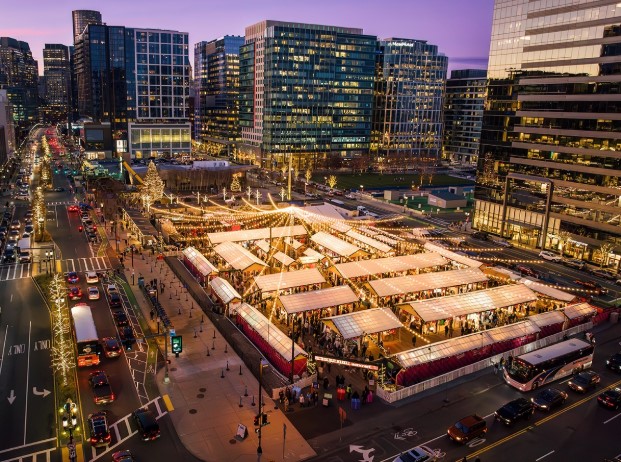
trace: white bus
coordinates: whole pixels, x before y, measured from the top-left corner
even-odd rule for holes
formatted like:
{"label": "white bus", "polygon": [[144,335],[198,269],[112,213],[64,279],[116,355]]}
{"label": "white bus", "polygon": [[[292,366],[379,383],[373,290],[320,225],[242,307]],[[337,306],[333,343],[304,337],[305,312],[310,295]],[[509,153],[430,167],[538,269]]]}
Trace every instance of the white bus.
{"label": "white bus", "polygon": [[540,386],[559,379],[571,374],[590,367],[592,363],[594,347],[590,343],[576,339],[569,339],[556,344],[521,355],[513,359],[505,368],[503,373],[505,382],[521,391],[527,391],[536,389]]}
{"label": "white bus", "polygon": [[97,365],[100,363],[99,350],[99,339],[91,311],[90,307],[84,303],[80,303],[71,308],[71,314],[74,338],[76,350],[77,362],[79,367]]}

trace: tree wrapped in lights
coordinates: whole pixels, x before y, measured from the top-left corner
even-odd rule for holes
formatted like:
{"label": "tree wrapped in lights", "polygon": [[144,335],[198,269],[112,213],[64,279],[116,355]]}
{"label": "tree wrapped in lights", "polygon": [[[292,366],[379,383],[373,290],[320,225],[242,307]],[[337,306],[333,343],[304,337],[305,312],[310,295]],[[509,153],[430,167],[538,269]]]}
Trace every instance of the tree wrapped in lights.
{"label": "tree wrapped in lights", "polygon": [[334,175],[330,175],[327,180],[327,182],[328,186],[332,189],[334,189],[337,183],[337,177]]}
{"label": "tree wrapped in lights", "polygon": [[238,174],[234,174],[232,180],[232,182],[230,186],[230,191],[233,192],[241,192],[241,185],[239,180],[239,176]]}
{"label": "tree wrapped in lights", "polygon": [[310,182],[312,178],[312,170],[309,168],[308,168],[305,173],[305,178],[307,183],[311,183]]}
{"label": "tree wrapped in lights", "polygon": [[46,209],[42,188],[39,185],[34,192],[32,205],[33,209],[33,214],[35,229],[35,240],[40,242],[45,240],[44,233],[45,229]]}
{"label": "tree wrapped in lights", "polygon": [[63,385],[67,385],[70,372],[75,366],[75,361],[70,332],[70,327],[68,309],[66,302],[66,290],[62,276],[59,274],[55,274],[50,284],[49,292],[50,298],[53,304],[52,315],[52,330],[54,338],[53,345],[51,351],[51,365],[55,373],[59,374],[62,380]]}
{"label": "tree wrapped in lights", "polygon": [[164,183],[159,174],[153,161],[150,161],[146,174],[143,180],[143,184],[139,189],[148,211],[152,203],[163,197],[164,191]]}

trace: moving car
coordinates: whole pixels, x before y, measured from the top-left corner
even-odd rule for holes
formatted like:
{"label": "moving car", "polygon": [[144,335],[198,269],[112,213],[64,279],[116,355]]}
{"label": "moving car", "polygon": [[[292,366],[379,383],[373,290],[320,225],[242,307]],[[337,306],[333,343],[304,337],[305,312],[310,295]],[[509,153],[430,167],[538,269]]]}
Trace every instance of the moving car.
{"label": "moving car", "polygon": [[136,460],[132,455],[130,450],[121,450],[123,451],[118,451],[112,454],[112,462],[135,462]]}
{"label": "moving car", "polygon": [[95,404],[105,404],[113,402],[116,399],[109,383],[107,376],[103,370],[98,370],[91,373],[88,380],[93,391],[93,395]]}
{"label": "moving car", "polygon": [[539,273],[533,269],[525,265],[515,265],[515,270],[519,272],[523,275],[524,275],[537,278],[539,277]]}
{"label": "moving car", "polygon": [[606,366],[610,369],[619,372],[621,372],[621,351],[620,353],[616,353],[614,354],[606,360]]}
{"label": "moving car", "polygon": [[68,212],[79,212],[80,210],[78,206],[76,205],[70,205],[68,208]]}
{"label": "moving car", "polygon": [[109,358],[119,357],[122,351],[121,346],[117,338],[113,337],[104,337],[102,340],[102,344],[105,356]]}
{"label": "moving car", "polygon": [[107,411],[99,411],[88,416],[87,423],[89,431],[89,442],[94,447],[106,446],[110,444],[111,436],[107,420]]}
{"label": "moving car", "polygon": [[472,238],[479,240],[485,241],[489,240],[489,234],[483,231],[478,231],[472,234]]}
{"label": "moving car", "polygon": [[538,409],[546,411],[549,411],[564,404],[568,397],[568,395],[566,392],[559,390],[555,388],[550,388],[543,390],[534,397],[531,398],[533,405]]}
{"label": "moving car", "polygon": [[88,288],[88,299],[91,300],[99,300],[100,296],[99,291],[97,287],[92,286]]}
{"label": "moving car", "polygon": [[591,271],[591,274],[598,277],[608,280],[616,280],[617,278],[617,274],[612,272],[612,271],[604,269],[596,269]]}
{"label": "moving car", "polygon": [[85,273],[86,279],[87,284],[95,284],[99,282],[99,277],[96,272],[92,271],[89,271]]}
{"label": "moving car", "polygon": [[585,393],[590,390],[596,387],[600,383],[601,379],[600,375],[593,371],[583,371],[575,375],[568,383],[569,388],[573,390],[581,393]]}
{"label": "moving car", "polygon": [[535,410],[533,403],[524,398],[519,398],[509,402],[500,408],[494,413],[495,419],[509,426],[514,424],[518,419],[529,419]]}
{"label": "moving car", "polygon": [[580,280],[578,279],[573,281],[577,285],[586,290],[590,290],[594,292],[599,295],[607,293],[607,289],[603,288],[600,284],[594,281],[588,280]]}
{"label": "moving car", "polygon": [[476,414],[465,417],[457,422],[446,431],[450,439],[459,443],[465,443],[474,438],[484,435],[488,430],[488,428],[485,420]]}
{"label": "moving car", "polygon": [[135,342],[135,336],[132,327],[128,325],[126,325],[119,329],[119,334],[122,342],[126,343],[127,341],[130,345]]}
{"label": "moving car", "polygon": [[83,294],[80,288],[74,286],[69,289],[69,293],[68,295],[69,299],[74,301],[79,300],[82,298]]}
{"label": "moving car", "polygon": [[107,295],[108,294],[113,293],[113,292],[118,293],[118,292],[117,288],[115,284],[109,284],[105,287]]}
{"label": "moving car", "polygon": [[79,281],[79,277],[77,273],[78,272],[69,272],[67,275],[67,282],[74,284],[78,282]]}
{"label": "moving car", "polygon": [[132,414],[138,428],[138,431],[143,441],[151,441],[160,437],[160,431],[159,426],[152,412],[147,409],[140,408],[135,411]]}
{"label": "moving car", "polygon": [[567,259],[563,261],[563,264],[569,267],[575,268],[581,270],[582,270],[586,267],[586,263],[584,261],[577,259]]}
{"label": "moving car", "polygon": [[120,310],[118,310],[112,312],[113,317],[117,326],[120,327],[127,326],[129,323],[127,316],[124,311]]}
{"label": "moving car", "polygon": [[434,450],[426,446],[418,446],[412,449],[411,449],[405,453],[401,453],[398,457],[393,460],[393,462],[428,462],[437,461],[438,459]]}
{"label": "moving car", "polygon": [[13,248],[9,248],[7,244],[7,247],[4,252],[2,259],[3,264],[4,263],[15,263],[16,259],[16,256],[15,251]]}
{"label": "moving car", "polygon": [[109,293],[108,298],[109,305],[113,308],[117,308],[122,306],[121,298],[119,294],[112,292],[114,293]]}
{"label": "moving car", "polygon": [[607,408],[617,410],[621,405],[621,388],[617,387],[605,391],[599,395],[597,399],[598,403]]}
{"label": "moving car", "polygon": [[537,255],[541,258],[548,261],[557,262],[562,262],[563,258],[559,255],[549,251],[542,251]]}

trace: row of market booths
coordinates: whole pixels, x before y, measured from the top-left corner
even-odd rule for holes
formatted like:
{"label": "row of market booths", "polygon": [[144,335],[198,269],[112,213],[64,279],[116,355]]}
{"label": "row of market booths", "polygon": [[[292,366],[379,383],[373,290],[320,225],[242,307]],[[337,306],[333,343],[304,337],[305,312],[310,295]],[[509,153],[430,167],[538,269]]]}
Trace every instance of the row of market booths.
{"label": "row of market booths", "polygon": [[579,303],[556,310],[534,315],[515,323],[435,343],[396,354],[393,359],[395,363],[394,384],[399,387],[407,387],[475,363],[498,354],[504,353],[535,341],[589,322],[598,310],[587,303]]}

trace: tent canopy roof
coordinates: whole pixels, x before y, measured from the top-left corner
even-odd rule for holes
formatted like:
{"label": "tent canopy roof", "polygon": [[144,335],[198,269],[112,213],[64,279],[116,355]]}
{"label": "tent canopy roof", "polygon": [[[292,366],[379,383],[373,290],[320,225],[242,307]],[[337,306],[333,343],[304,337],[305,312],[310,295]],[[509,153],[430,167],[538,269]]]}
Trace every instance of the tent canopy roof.
{"label": "tent canopy roof", "polygon": [[399,306],[408,311],[416,314],[425,322],[429,322],[488,311],[534,301],[538,298],[535,293],[527,287],[521,284],[503,286],[456,295],[435,298],[405,303]]}
{"label": "tent canopy roof", "polygon": [[258,288],[264,292],[269,292],[291,288],[304,286],[312,284],[317,284],[326,283],[325,279],[316,268],[293,271],[283,272],[272,274],[255,276],[254,282]]}
{"label": "tent canopy roof", "polygon": [[337,306],[358,301],[358,297],[349,286],[345,285],[312,291],[302,292],[295,294],[279,296],[279,300],[286,312],[290,314]]}
{"label": "tent canopy roof", "polygon": [[401,323],[389,308],[376,308],[359,311],[337,316],[328,317],[326,320],[331,322],[339,333],[345,339],[357,338],[364,334],[373,334],[402,327]]}
{"label": "tent canopy roof", "polygon": [[430,242],[424,243],[424,248],[429,251],[438,253],[449,259],[473,268],[477,268],[484,264],[483,263],[473,259],[466,256],[460,255],[450,250],[438,245],[434,244]]}
{"label": "tent canopy roof", "polygon": [[227,304],[236,299],[241,301],[242,297],[235,289],[227,280],[220,277],[216,277],[210,281],[209,284],[214,292],[223,303]]}
{"label": "tent canopy roof", "polygon": [[207,275],[218,273],[218,269],[201,253],[195,248],[190,246],[183,250],[183,254],[186,259],[204,276],[209,276]]}
{"label": "tent canopy roof", "polygon": [[550,298],[561,301],[569,302],[575,299],[577,295],[567,292],[563,291],[540,282],[537,280],[529,277],[526,277],[519,279],[519,282],[524,284],[530,288],[534,291]]}
{"label": "tent canopy roof", "polygon": [[315,234],[310,239],[317,244],[343,257],[350,257],[360,250],[359,247],[342,240],[328,233],[322,231]]}
{"label": "tent canopy roof", "polygon": [[372,248],[384,253],[388,253],[393,252],[392,247],[387,244],[373,238],[360,233],[352,229],[351,229],[345,233],[347,236],[360,242]]}
{"label": "tent canopy roof", "polygon": [[449,263],[446,259],[440,255],[435,253],[427,252],[427,253],[390,257],[349,262],[336,264],[334,267],[342,277],[349,278],[404,271],[416,269],[426,268],[443,265]]}
{"label": "tent canopy roof", "polygon": [[563,324],[566,318],[562,311],[558,310],[554,310],[530,316],[528,319],[535,324],[540,328],[557,324]]}
{"label": "tent canopy roof", "polygon": [[570,305],[563,308],[562,310],[566,317],[570,319],[574,319],[595,314],[597,310],[587,303],[577,303],[579,304]]}
{"label": "tent canopy roof", "polygon": [[230,265],[235,269],[243,271],[254,264],[256,264],[263,266],[267,266],[267,264],[240,245],[233,242],[223,242],[215,247],[214,251]]}
{"label": "tent canopy roof", "polygon": [[209,233],[207,235],[211,243],[214,245],[225,242],[233,242],[254,241],[264,239],[290,237],[306,235],[307,231],[303,225],[296,225],[294,226],[287,226],[270,228],[264,228],[244,230]]}

